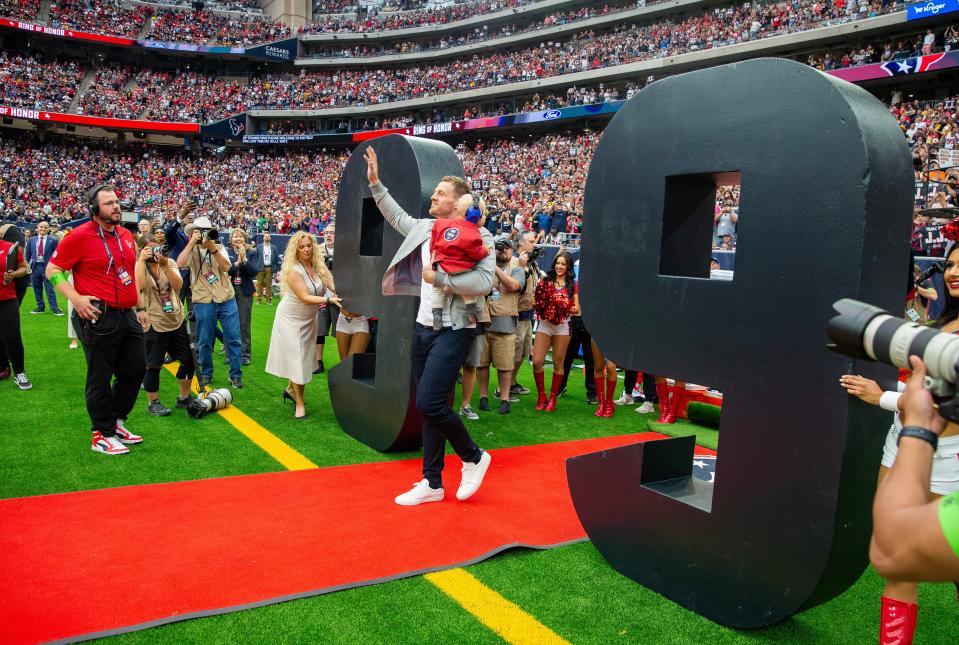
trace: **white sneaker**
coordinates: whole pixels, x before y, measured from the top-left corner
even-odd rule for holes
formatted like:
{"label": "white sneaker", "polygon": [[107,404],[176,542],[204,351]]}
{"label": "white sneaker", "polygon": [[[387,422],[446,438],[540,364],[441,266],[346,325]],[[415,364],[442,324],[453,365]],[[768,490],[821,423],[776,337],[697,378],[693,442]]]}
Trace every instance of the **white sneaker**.
{"label": "white sneaker", "polygon": [[471,420],[478,420],[479,418],[478,413],[477,415],[470,406],[465,406],[460,409],[459,414],[464,417]]}
{"label": "white sneaker", "polygon": [[92,434],[92,441],[91,448],[95,451],[110,455],[114,455],[127,454],[130,450],[125,446],[115,437],[104,437],[100,431],[94,431]]}
{"label": "white sneaker", "polygon": [[635,409],[635,412],[642,414],[646,414],[654,412],[655,408],[653,404],[646,400],[643,404]]}
{"label": "white sneaker", "polygon": [[622,395],[618,399],[614,401],[614,404],[619,406],[624,405],[629,405],[634,403],[633,396],[629,395],[624,391]]}
{"label": "white sneaker", "polygon": [[462,477],[460,486],[456,494],[458,500],[463,501],[475,494],[482,484],[484,477],[491,462],[491,455],[486,451],[484,451],[478,464],[465,462],[462,467]]}
{"label": "white sneaker", "polygon": [[116,426],[116,434],[117,438],[121,443],[130,445],[143,443],[143,437],[130,432],[125,426],[124,423],[125,420],[117,419]]}
{"label": "white sneaker", "polygon": [[428,502],[442,501],[444,497],[444,489],[434,489],[430,488],[428,480],[424,479],[414,484],[411,490],[396,497],[394,500],[396,504],[404,506],[412,506]]}
{"label": "white sneaker", "polygon": [[28,390],[32,388],[32,385],[25,374],[26,373],[19,373],[15,375],[13,379],[18,388],[22,390]]}

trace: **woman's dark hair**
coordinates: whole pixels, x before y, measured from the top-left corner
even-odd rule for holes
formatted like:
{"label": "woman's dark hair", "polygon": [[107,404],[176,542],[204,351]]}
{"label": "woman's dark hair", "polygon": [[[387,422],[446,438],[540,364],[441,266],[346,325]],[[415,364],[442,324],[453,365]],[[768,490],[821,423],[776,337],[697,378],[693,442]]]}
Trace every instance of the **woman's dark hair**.
{"label": "woman's dark hair", "polygon": [[555,283],[557,279],[555,268],[557,260],[561,257],[566,259],[567,272],[565,278],[565,288],[568,293],[569,297],[573,297],[573,285],[576,279],[573,256],[567,251],[563,251],[556,254],[546,275],[546,280]]}
{"label": "woman's dark hair", "polygon": [[[935,325],[936,328],[941,328],[947,324],[959,318],[959,299],[952,297],[946,283],[943,296],[943,307],[938,316]],[[959,244],[952,242],[947,249],[944,259],[947,264],[950,256],[954,251],[959,252]]]}

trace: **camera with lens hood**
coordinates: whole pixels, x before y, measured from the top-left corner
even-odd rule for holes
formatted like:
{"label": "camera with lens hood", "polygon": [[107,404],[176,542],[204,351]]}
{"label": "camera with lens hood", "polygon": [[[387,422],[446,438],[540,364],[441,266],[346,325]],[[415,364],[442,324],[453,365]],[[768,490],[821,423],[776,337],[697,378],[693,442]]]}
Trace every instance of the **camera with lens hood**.
{"label": "camera with lens hood", "polygon": [[956,396],[956,382],[959,369],[959,336],[893,316],[882,309],[851,299],[841,299],[832,306],[838,314],[827,323],[827,334],[832,342],[828,347],[833,351],[852,358],[883,362],[896,367],[910,369],[909,356],[915,355],[923,360],[927,371],[925,385],[938,405],[940,415],[949,420],[959,424],[959,401]]}

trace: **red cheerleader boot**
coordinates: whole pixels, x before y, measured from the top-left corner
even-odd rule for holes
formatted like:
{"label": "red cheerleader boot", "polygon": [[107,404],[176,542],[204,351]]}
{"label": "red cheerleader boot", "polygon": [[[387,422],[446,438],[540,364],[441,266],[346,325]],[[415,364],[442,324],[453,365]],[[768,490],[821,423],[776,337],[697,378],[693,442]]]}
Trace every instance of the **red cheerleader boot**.
{"label": "red cheerleader boot", "polygon": [[670,405],[669,401],[670,391],[668,384],[664,381],[663,383],[657,383],[656,390],[659,401],[661,416],[657,419],[656,423],[671,423],[667,420],[670,413]]}
{"label": "red cheerleader boot", "polygon": [[606,416],[605,412],[606,408],[607,397],[604,391],[604,377],[594,377],[595,384],[598,402],[596,411],[593,416],[602,417]]}
{"label": "red cheerleader boot", "polygon": [[534,378],[537,390],[537,402],[534,410],[541,411],[544,409],[546,403],[545,380],[545,376],[544,372],[534,372]]}
{"label": "red cheerleader boot", "polygon": [[881,606],[880,645],[911,645],[913,641],[919,605],[883,596]]}
{"label": "red cheerleader boot", "polygon": [[675,386],[671,388],[672,392],[668,416],[666,421],[663,423],[674,424],[681,409],[685,398],[685,385]]}
{"label": "red cheerleader boot", "polygon": [[553,373],[552,377],[550,394],[544,409],[548,412],[552,412],[555,411],[556,405],[556,401],[562,380],[562,374]]}
{"label": "red cheerleader boot", "polygon": [[611,380],[606,380],[605,403],[605,410],[603,416],[608,418],[613,416],[615,409],[614,398],[617,381],[615,378]]}

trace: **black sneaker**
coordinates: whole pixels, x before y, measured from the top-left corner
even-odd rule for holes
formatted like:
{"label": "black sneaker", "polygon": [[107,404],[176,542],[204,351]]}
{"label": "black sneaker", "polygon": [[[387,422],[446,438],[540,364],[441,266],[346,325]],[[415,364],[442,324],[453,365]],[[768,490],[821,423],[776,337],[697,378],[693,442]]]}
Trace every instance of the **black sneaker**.
{"label": "black sneaker", "polygon": [[44,313],[44,309],[38,308],[36,308],[29,313],[34,314],[40,314]]}
{"label": "black sneaker", "polygon": [[597,404],[598,400],[598,398],[596,394],[587,394],[585,401],[588,404]]}
{"label": "black sneaker", "polygon": [[516,395],[526,395],[530,394],[530,390],[517,382],[513,384],[510,390],[510,393]]}
{"label": "black sneaker", "polygon": [[320,360],[319,359],[317,368],[313,371],[313,374],[319,374],[324,372],[325,368],[322,360]]}
{"label": "black sneaker", "polygon": [[479,402],[478,409],[481,411],[490,411],[489,401],[487,397],[481,397]]}
{"label": "black sneaker", "polygon": [[510,414],[510,402],[506,400],[500,401],[499,414]]}
{"label": "black sneaker", "polygon": [[188,408],[193,401],[196,401],[196,397],[190,393],[186,398],[182,398],[178,396],[176,399],[175,407],[179,409],[184,409]]}
{"label": "black sneaker", "polygon": [[162,404],[158,399],[149,403],[147,409],[148,413],[154,416],[166,416],[170,414],[171,410]]}
{"label": "black sneaker", "polygon": [[[510,393],[509,402],[519,402],[519,401],[518,397],[512,396],[513,393],[511,388]],[[502,398],[500,396],[500,390],[501,389],[497,388],[494,393],[494,398],[498,399]]]}
{"label": "black sneaker", "polygon": [[57,309],[58,310],[53,310],[53,315],[57,317],[63,317],[65,314],[61,310]]}
{"label": "black sneaker", "polygon": [[242,379],[239,376],[234,378],[230,378],[231,387],[235,389],[242,389],[243,387]]}

